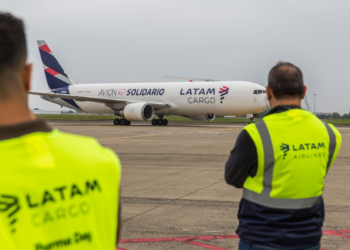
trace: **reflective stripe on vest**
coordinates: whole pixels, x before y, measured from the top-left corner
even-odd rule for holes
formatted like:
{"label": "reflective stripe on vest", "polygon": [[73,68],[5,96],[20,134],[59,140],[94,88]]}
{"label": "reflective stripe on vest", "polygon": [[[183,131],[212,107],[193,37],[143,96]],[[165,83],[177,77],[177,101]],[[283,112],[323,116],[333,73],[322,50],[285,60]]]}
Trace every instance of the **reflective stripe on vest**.
{"label": "reflective stripe on vest", "polygon": [[[271,137],[266,124],[263,119],[255,124],[259,134],[261,138],[263,148],[264,158],[263,188],[263,190],[259,193],[250,190],[245,187],[243,193],[243,198],[258,204],[270,207],[284,209],[301,209],[313,207],[317,204],[322,200],[322,196],[307,198],[296,199],[274,198],[270,196],[272,189],[273,176],[275,160],[274,152]],[[327,129],[328,134],[330,139],[329,151],[329,155],[327,165],[327,172],[334,156],[336,145],[336,137],[334,132],[330,126],[326,123],[324,123]]]}
{"label": "reflective stripe on vest", "polygon": [[328,172],[331,162],[332,161],[336,146],[336,137],[334,132],[331,128],[327,123],[323,121],[327,129],[328,134],[330,138],[329,152],[329,156],[327,166],[327,172]]}

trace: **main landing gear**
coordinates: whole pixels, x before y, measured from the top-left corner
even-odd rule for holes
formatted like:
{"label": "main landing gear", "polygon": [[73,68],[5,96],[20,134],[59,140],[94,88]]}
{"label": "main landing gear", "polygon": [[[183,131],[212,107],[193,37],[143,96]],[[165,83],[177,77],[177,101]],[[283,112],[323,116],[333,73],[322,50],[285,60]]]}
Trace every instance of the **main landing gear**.
{"label": "main landing gear", "polygon": [[163,118],[162,114],[160,117],[159,115],[159,119],[153,119],[152,121],[152,125],[155,126],[166,126],[168,125],[168,121],[167,119],[163,119]]}
{"label": "main landing gear", "polygon": [[118,125],[125,126],[123,125],[129,126],[131,123],[132,122],[123,118],[121,119],[114,119],[113,123],[114,125]]}

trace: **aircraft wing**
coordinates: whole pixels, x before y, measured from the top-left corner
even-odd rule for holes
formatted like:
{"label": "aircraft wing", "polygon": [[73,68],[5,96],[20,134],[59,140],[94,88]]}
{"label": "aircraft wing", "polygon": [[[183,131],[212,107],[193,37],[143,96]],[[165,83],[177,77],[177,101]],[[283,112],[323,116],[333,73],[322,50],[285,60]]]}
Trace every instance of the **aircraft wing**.
{"label": "aircraft wing", "polygon": [[[118,103],[122,104],[125,103],[125,105],[131,103],[136,103],[143,102],[145,101],[127,100],[102,97],[84,96],[76,95],[64,94],[50,93],[40,92],[36,92],[30,91],[29,94],[43,96],[55,98],[72,99],[82,102],[85,101],[104,103],[108,106],[110,106],[108,104]],[[158,101],[147,101],[147,103],[152,105],[155,110],[165,109],[166,108],[170,108],[171,104],[166,102]]]}

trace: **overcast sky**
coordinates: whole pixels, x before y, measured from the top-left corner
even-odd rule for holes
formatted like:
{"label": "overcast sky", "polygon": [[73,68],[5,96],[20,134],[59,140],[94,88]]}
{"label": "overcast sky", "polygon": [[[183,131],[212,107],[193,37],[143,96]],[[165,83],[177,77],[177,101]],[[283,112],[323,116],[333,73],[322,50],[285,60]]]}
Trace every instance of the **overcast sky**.
{"label": "overcast sky", "polygon": [[[1,0],[0,10],[9,11],[25,20],[29,53],[29,61],[34,63],[32,90],[43,91],[48,89],[36,43],[40,39],[46,40],[61,65],[69,76],[77,83],[120,82],[148,82],[171,81],[163,75],[189,76],[228,80],[242,80],[254,82],[266,86],[268,70],[279,60],[289,61],[302,68],[305,83],[308,87],[308,102],[313,112],[314,94],[317,94],[315,111],[348,113],[350,109],[350,86],[349,82],[350,64],[350,1],[346,0],[243,0],[239,1],[229,0],[115,0],[106,1],[76,0],[50,1],[46,0]],[[38,97],[31,97],[29,106],[52,110],[60,110],[59,106],[42,100]]]}

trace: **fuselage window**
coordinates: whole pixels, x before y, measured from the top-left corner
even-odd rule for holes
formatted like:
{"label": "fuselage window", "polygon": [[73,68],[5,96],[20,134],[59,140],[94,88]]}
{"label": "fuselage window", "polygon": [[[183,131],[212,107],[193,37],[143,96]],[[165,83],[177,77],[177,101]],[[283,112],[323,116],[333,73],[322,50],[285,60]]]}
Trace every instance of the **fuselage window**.
{"label": "fuselage window", "polygon": [[266,90],[254,90],[253,94],[259,95],[257,94],[262,94],[266,93]]}

